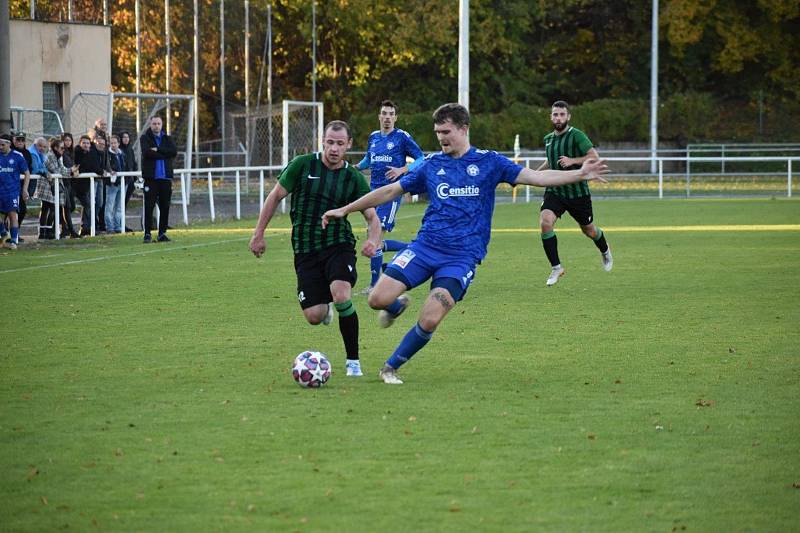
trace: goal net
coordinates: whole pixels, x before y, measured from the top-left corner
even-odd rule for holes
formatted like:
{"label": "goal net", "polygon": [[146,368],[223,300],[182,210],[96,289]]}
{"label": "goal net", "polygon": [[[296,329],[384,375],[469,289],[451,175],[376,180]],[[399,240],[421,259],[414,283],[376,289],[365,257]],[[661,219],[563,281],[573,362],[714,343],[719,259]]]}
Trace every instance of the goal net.
{"label": "goal net", "polygon": [[164,122],[164,129],[173,139],[179,151],[175,163],[175,168],[186,168],[191,167],[194,104],[192,95],[171,95],[155,94],[80,92],[73,98],[65,115],[64,128],[76,137],[85,133],[92,129],[98,117],[107,120],[109,132],[117,134],[126,131],[130,134],[136,156],[140,158],[139,138],[149,126],[150,117],[160,116]]}

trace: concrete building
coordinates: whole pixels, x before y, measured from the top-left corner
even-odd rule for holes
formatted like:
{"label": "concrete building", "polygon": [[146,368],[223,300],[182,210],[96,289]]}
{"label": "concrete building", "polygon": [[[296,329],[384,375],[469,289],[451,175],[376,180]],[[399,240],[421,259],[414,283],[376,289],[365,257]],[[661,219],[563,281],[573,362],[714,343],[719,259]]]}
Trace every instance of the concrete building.
{"label": "concrete building", "polygon": [[[111,90],[111,28],[107,26],[79,23],[47,22],[11,19],[10,25],[11,77],[11,107],[39,110],[45,109],[56,111],[62,116],[68,108],[73,97],[82,91],[107,92]],[[34,112],[25,112],[16,128],[32,133],[52,132],[54,116],[38,114]],[[15,119],[20,115],[12,113]]]}

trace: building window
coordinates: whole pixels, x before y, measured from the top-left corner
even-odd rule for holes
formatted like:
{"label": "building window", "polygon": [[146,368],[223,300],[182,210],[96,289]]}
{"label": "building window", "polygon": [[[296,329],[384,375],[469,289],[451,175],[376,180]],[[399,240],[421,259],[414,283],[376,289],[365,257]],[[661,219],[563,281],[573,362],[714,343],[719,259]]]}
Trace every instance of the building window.
{"label": "building window", "polygon": [[58,114],[58,117],[63,118],[67,83],[57,82],[43,82],[43,109],[46,110],[43,114],[43,133],[47,135],[57,135],[62,133],[59,121],[54,114],[46,111],[52,111]]}

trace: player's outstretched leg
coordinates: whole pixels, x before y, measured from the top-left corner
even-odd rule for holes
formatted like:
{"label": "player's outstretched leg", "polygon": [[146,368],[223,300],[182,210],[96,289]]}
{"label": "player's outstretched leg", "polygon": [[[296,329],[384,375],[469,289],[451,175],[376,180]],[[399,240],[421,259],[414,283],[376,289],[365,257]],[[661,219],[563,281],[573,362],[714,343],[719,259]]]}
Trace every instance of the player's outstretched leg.
{"label": "player's outstretched leg", "polygon": [[402,384],[403,382],[397,375],[397,370],[427,344],[433,335],[433,331],[426,331],[417,322],[406,334],[391,356],[387,360],[384,366],[379,372],[379,376],[386,384]]}
{"label": "player's outstretched leg", "polygon": [[389,328],[394,322],[408,307],[410,303],[410,296],[404,294],[399,297],[387,307],[379,311],[378,318],[379,326],[383,328]]}

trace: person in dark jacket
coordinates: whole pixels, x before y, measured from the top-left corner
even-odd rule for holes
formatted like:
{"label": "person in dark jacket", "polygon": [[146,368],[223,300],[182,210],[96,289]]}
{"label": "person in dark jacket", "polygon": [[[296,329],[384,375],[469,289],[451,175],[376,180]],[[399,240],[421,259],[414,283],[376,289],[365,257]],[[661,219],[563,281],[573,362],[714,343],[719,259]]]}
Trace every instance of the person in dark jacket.
{"label": "person in dark jacket", "polygon": [[171,137],[162,131],[162,119],[156,115],[150,119],[150,128],[140,137],[141,161],[141,169],[144,180],[145,216],[144,243],[152,242],[151,231],[153,210],[157,201],[160,211],[157,242],[170,242],[166,234],[168,226],[170,203],[171,203],[173,171],[174,160],[177,154],[177,149]]}
{"label": "person in dark jacket", "polygon": [[[120,149],[123,153],[125,158],[126,172],[135,172],[139,170],[136,157],[131,140],[130,132],[124,131],[119,134],[120,142]],[[125,179],[126,186],[124,199],[126,210],[135,189],[135,182],[137,178],[133,176],[127,176]],[[126,226],[125,229],[126,232],[131,232],[134,230]]]}
{"label": "person in dark jacket", "polygon": [[[91,140],[88,135],[82,135],[79,140],[79,144],[74,153],[73,177],[83,173],[89,173],[102,176],[104,171],[101,165],[100,155],[92,145]],[[80,234],[82,236],[90,235],[91,221],[90,181],[88,177],[73,180],[73,190],[78,201],[82,207],[81,229]]]}

